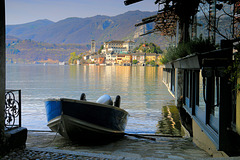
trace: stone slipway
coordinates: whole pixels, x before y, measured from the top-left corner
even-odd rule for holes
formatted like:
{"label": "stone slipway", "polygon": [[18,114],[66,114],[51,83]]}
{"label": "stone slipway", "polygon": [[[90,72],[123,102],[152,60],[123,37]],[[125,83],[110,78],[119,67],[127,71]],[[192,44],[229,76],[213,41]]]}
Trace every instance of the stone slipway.
{"label": "stone slipway", "polygon": [[204,159],[211,158],[206,152],[200,149],[192,143],[190,138],[165,137],[155,136],[156,141],[141,138],[137,138],[129,136],[125,136],[123,139],[107,144],[80,144],[74,143],[66,139],[55,133],[51,132],[37,132],[29,131],[26,145],[26,149],[22,151],[17,151],[10,154],[3,158],[7,159],[11,159],[18,156],[18,158],[25,159],[87,159],[152,159]]}
{"label": "stone slipway", "polygon": [[[96,160],[111,159],[121,160],[126,159],[132,160],[137,159],[149,159],[153,160],[166,159],[174,159],[178,160],[185,159],[210,159],[212,160],[217,158],[212,158],[204,151],[200,149],[192,143],[191,138],[167,137],[155,136],[151,138],[156,138],[156,141],[151,140],[142,138],[138,138],[130,136],[126,136],[122,139],[118,141],[107,144],[80,144],[74,143],[66,139],[55,133],[51,132],[43,132],[29,131],[25,150],[21,150],[15,151],[9,154],[2,158],[3,160],[14,159],[53,159],[92,159]],[[231,159],[239,159],[237,158],[228,158]],[[224,160],[227,158],[219,158]]]}

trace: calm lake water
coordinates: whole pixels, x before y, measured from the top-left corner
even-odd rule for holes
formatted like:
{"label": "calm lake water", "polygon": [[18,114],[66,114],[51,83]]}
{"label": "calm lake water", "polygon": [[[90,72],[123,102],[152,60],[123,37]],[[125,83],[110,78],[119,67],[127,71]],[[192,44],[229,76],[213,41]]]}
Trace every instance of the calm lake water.
{"label": "calm lake water", "polygon": [[50,98],[68,98],[79,99],[81,93],[85,93],[88,101],[96,101],[101,95],[106,94],[110,95],[114,101],[117,95],[121,95],[121,108],[122,108],[129,112],[130,116],[127,124],[126,132],[131,133],[162,133],[164,126],[175,128],[176,122],[173,122],[171,109],[174,102],[162,81],[162,68],[158,67],[128,66],[74,66],[68,65],[64,66],[54,65],[22,65],[12,64],[7,66],[7,89],[21,89],[22,93],[22,125],[30,130],[48,130],[44,102],[45,99]]}

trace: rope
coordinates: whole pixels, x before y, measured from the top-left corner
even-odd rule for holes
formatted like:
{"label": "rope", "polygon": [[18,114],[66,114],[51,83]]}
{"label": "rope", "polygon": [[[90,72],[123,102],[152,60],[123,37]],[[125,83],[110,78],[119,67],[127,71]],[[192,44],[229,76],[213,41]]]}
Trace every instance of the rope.
{"label": "rope", "polygon": [[[182,138],[182,136],[178,136],[168,135],[164,135],[150,134],[136,134],[124,133],[124,135],[129,136],[133,136],[139,138],[147,139],[151,140],[156,141],[156,138],[152,138],[153,136],[156,137],[165,137],[178,138]],[[152,137],[149,137],[150,136]]]}
{"label": "rope", "polygon": [[47,145],[44,147],[49,147],[55,140],[59,131],[60,127],[60,126],[62,123],[61,119],[59,125],[58,123],[58,128],[54,137],[52,141]]}

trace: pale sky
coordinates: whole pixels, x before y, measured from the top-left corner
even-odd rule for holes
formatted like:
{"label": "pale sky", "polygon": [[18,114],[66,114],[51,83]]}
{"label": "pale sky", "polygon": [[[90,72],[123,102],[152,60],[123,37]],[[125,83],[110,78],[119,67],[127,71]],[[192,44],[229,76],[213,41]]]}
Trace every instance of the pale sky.
{"label": "pale sky", "polygon": [[124,5],[124,0],[5,0],[6,6],[6,24],[20,24],[30,22],[41,19],[48,19],[55,22],[70,17],[81,17],[79,18],[91,17],[97,15],[104,15],[113,16],[124,13],[128,11],[138,10],[145,11],[157,11],[158,6],[154,4],[155,0],[146,0],[127,6]]}

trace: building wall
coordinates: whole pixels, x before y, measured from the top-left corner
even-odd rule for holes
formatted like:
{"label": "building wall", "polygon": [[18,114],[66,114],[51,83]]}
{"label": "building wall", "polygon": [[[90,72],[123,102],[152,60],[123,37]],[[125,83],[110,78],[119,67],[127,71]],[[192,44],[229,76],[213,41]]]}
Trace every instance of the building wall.
{"label": "building wall", "polygon": [[[237,96],[236,109],[236,129],[239,135],[240,133],[240,95],[238,92]],[[238,84],[240,84],[240,77],[238,80]]]}
{"label": "building wall", "polygon": [[132,60],[136,60],[139,62],[137,63],[143,64],[145,62],[146,54],[144,53],[133,53],[132,56]]}
{"label": "building wall", "polygon": [[152,61],[152,60],[156,61],[156,54],[146,54],[146,57],[147,61]]}
{"label": "building wall", "polygon": [[124,62],[131,63],[132,59],[132,56],[130,55],[125,55],[122,59]]}
{"label": "building wall", "polygon": [[102,54],[106,54],[107,52],[112,51],[115,53],[127,53],[132,51],[135,47],[135,42],[131,41],[125,41],[127,42],[121,41],[112,41],[108,42],[105,42],[104,45],[104,49],[102,50]]}
{"label": "building wall", "polygon": [[[175,71],[175,77],[176,89],[177,89],[175,93],[175,102],[180,110],[182,125],[184,125],[184,128],[188,128],[187,129],[191,135],[192,133],[193,141],[196,145],[204,150],[214,157],[229,157],[226,153],[222,151],[218,151],[218,150],[212,139],[210,139],[209,133],[205,132],[207,131],[201,128],[203,126],[199,126],[199,121],[200,120],[196,121],[197,118],[195,116],[197,115],[193,115],[191,118],[190,115],[188,119],[189,120],[185,119],[184,115],[181,111],[181,108],[185,111],[183,108],[181,100],[182,100],[183,91],[184,87],[184,81],[183,70],[179,69],[178,69],[176,70]],[[163,73],[163,81],[168,89],[169,89],[169,93],[171,93],[171,87],[170,89],[171,83],[171,72],[169,72],[169,69],[165,69]],[[237,118],[236,123],[238,130],[238,134],[240,130],[240,117],[238,117],[237,114],[238,115],[240,115],[240,95],[239,93],[237,100],[237,112],[236,114]],[[189,126],[185,126],[188,121],[187,125],[190,125],[191,130],[190,128],[189,130]],[[239,82],[240,84],[240,80],[239,78]],[[190,112],[185,112],[188,113]]]}
{"label": "building wall", "polygon": [[127,51],[132,51],[136,46],[135,47],[135,42],[131,41],[127,41],[123,43],[123,47],[125,47]]}
{"label": "building wall", "polygon": [[4,112],[5,106],[5,90],[6,84],[5,85],[6,77],[5,79],[6,74],[5,72],[6,70],[5,62],[6,64],[5,46],[5,1],[1,1],[0,8],[0,13],[1,11],[0,18],[0,156],[2,151],[3,153],[4,148],[4,144],[5,134],[4,130],[5,126],[5,116]]}

